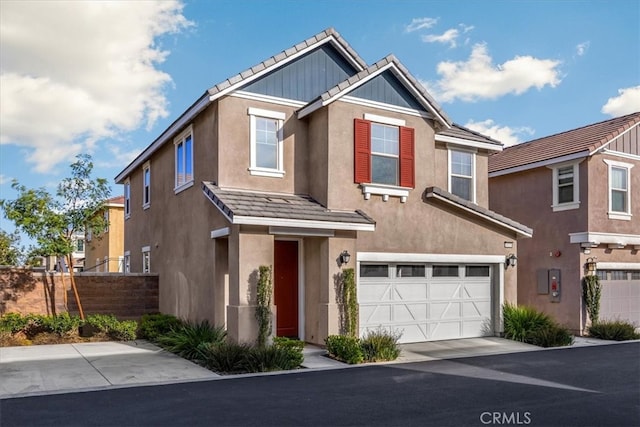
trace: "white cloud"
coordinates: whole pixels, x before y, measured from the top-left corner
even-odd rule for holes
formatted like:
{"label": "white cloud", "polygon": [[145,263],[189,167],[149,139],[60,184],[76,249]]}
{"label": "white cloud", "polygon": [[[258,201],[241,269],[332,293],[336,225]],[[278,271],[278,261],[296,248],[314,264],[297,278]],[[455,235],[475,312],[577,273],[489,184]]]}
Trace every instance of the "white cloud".
{"label": "white cloud", "polygon": [[497,124],[491,119],[489,119],[478,122],[471,120],[464,125],[465,127],[490,137],[504,144],[506,147],[518,144],[524,141],[523,137],[528,137],[534,134],[534,130],[528,127],[511,128],[507,126],[501,126]]}
{"label": "white cloud", "polygon": [[601,110],[602,113],[615,117],[624,115],[640,111],[640,85],[634,87],[619,89],[617,97],[609,98]]}
{"label": "white cloud", "polygon": [[449,47],[452,48],[456,47],[456,40],[459,35],[459,31],[456,29],[450,29],[439,35],[424,35],[421,37],[422,41],[429,43],[438,42],[438,43],[449,44]]}
{"label": "white cloud", "polygon": [[0,185],[2,185],[11,181],[11,178],[8,177],[2,174],[0,174]]}
{"label": "white cloud", "polygon": [[412,32],[423,29],[427,29],[433,27],[437,23],[439,18],[433,18],[425,17],[423,18],[416,18],[412,19],[411,23],[405,27],[405,32]]}
{"label": "white cloud", "polygon": [[182,15],[182,5],[178,0],[133,2],[118,1],[84,2],[61,2],[53,1],[3,2],[0,23],[0,87],[0,121],[2,125],[0,143],[25,147],[30,151],[27,159],[38,172],[48,172],[58,163],[70,161],[78,153],[89,150],[99,141],[146,125],[150,127],[159,118],[167,116],[167,100],[163,91],[171,81],[171,77],[157,68],[170,53],[157,44],[160,36],[179,32],[192,24]]}
{"label": "white cloud", "polygon": [[589,49],[590,43],[589,41],[578,44],[576,47],[576,53],[578,56],[582,56],[586,54],[587,50]]}
{"label": "white cloud", "polygon": [[472,49],[472,53],[467,61],[452,62],[446,61],[438,64],[437,71],[442,79],[428,84],[434,97],[441,102],[451,102],[457,99],[464,101],[472,102],[481,99],[494,99],[509,94],[521,94],[534,87],[540,90],[545,86],[556,87],[561,81],[559,67],[561,62],[556,60],[535,58],[530,56],[517,56],[499,65],[494,65],[485,44],[475,44]]}
{"label": "white cloud", "polygon": [[142,152],[142,149],[136,149],[128,151],[123,151],[121,146],[112,144],[107,144],[106,148],[110,154],[108,159],[101,159],[100,161],[96,161],[96,165],[100,167],[121,167],[130,163]]}
{"label": "white cloud", "polygon": [[467,34],[466,33],[475,29],[475,26],[470,25],[466,25],[462,23],[458,25],[462,28],[463,34]]}

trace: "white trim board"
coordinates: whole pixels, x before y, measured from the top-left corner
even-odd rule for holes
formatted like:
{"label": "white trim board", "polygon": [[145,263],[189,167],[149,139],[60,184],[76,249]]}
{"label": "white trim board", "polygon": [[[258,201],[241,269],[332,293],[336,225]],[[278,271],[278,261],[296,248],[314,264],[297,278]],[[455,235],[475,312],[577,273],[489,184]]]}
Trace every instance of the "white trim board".
{"label": "white trim board", "polygon": [[404,262],[427,263],[451,263],[462,264],[477,263],[500,264],[505,264],[506,255],[489,255],[467,254],[440,254],[418,253],[401,253],[379,252],[357,252],[356,257],[357,262]]}

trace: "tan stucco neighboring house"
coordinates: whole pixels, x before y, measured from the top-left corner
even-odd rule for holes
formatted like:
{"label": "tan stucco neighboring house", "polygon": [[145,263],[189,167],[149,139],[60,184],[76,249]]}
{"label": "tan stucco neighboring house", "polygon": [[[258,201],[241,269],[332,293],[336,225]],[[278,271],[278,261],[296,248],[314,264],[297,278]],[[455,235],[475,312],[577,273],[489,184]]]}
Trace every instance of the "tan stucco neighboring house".
{"label": "tan stucco neighboring house", "polygon": [[498,334],[501,329],[501,303],[516,300],[516,268],[505,268],[508,255],[517,253],[517,239],[532,236],[532,229],[488,210],[488,154],[502,150],[502,144],[454,124],[399,60],[391,55],[369,66],[334,29],[328,29],[210,88],[115,178],[125,189],[125,253],[129,254],[131,271],[149,271],[160,275],[160,310],[188,319],[206,319],[226,327],[232,339],[251,342],[258,335],[255,314],[257,271],[262,264],[274,266],[275,333],[321,344],[327,335],[340,333],[340,310],[335,292],[344,268],[354,268],[357,282],[360,333],[380,327],[402,332],[402,342],[410,342]]}
{"label": "tan stucco neighboring house", "polygon": [[124,250],[124,220],[125,196],[117,196],[106,201],[104,209],[97,215],[104,215],[108,225],[105,231],[98,236],[93,235],[92,230],[87,230],[85,237],[85,271],[98,272],[127,272],[127,269]]}
{"label": "tan stucco neighboring house", "polygon": [[520,243],[518,250],[518,303],[536,307],[548,313],[577,332],[584,330],[588,322],[582,298],[581,282],[593,262],[603,285],[600,319],[624,319],[640,325],[640,141],[640,112],[574,129],[507,148],[489,157],[489,177],[490,207],[533,227],[536,236]]}

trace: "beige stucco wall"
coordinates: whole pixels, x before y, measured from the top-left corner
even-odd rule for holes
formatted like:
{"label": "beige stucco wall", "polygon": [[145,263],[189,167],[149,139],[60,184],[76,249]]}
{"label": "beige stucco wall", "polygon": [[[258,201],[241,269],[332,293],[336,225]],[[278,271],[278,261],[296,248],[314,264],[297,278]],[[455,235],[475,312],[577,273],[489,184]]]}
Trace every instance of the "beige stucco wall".
{"label": "beige stucco wall", "polygon": [[91,241],[85,240],[85,269],[94,272],[105,272],[105,264],[100,264],[98,268],[95,268],[97,259],[102,263],[106,256],[109,260],[107,266],[109,272],[118,272],[120,266],[118,258],[123,256],[124,252],[124,206],[119,206],[109,205],[107,207],[109,214],[109,227],[107,231],[98,236],[92,236]]}

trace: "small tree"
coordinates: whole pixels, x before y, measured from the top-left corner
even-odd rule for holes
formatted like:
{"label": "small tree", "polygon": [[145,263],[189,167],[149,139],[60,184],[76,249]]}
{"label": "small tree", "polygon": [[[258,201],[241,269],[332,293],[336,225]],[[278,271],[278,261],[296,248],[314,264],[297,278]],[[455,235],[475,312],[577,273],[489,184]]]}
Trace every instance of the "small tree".
{"label": "small tree", "polygon": [[597,275],[584,276],[583,283],[583,299],[584,299],[587,312],[592,324],[598,324],[600,307],[601,289],[601,285]]}
{"label": "small tree", "polygon": [[346,332],[348,336],[354,337],[358,337],[358,308],[354,269],[352,268],[345,268],[342,274],[343,285],[342,286],[343,295],[342,299],[346,312]]}
{"label": "small tree", "polygon": [[108,224],[103,215],[96,215],[104,208],[111,191],[105,178],[92,178],[93,164],[89,155],[81,154],[76,157],[77,161],[71,164],[71,176],[62,180],[58,185],[55,198],[45,188],[29,189],[14,179],[11,187],[19,193],[15,200],[0,200],[0,206],[5,212],[6,217],[27,235],[36,240],[40,254],[53,255],[66,258],[71,284],[81,317],[84,321],[84,315],[74,279],[72,254],[74,233],[89,229],[97,235],[105,231]]}
{"label": "small tree", "polygon": [[259,267],[259,272],[256,296],[256,318],[258,322],[258,335],[257,342],[260,347],[264,347],[266,345],[268,337],[270,336],[272,327],[272,313],[271,309],[272,293],[272,267],[263,265]]}
{"label": "small tree", "polygon": [[21,238],[17,232],[10,234],[3,230],[0,230],[0,265],[15,266],[19,264],[21,256],[21,251],[18,246]]}

